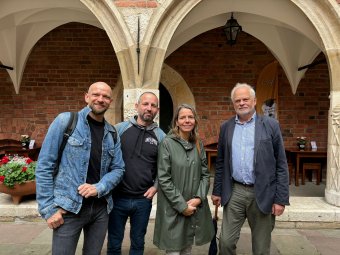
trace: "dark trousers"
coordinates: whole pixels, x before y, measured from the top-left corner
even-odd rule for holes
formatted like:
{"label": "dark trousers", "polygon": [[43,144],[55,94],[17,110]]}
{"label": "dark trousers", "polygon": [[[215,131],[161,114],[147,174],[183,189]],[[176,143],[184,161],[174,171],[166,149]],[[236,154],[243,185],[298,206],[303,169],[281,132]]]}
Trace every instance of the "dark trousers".
{"label": "dark trousers", "polygon": [[275,215],[262,213],[258,207],[256,202],[254,188],[252,187],[246,187],[234,182],[232,195],[228,203],[224,206],[220,242],[220,255],[232,255],[236,254],[236,245],[240,237],[240,231],[246,219],[247,219],[251,229],[252,243],[252,254],[257,255],[270,255],[271,233],[274,228],[275,222]]}
{"label": "dark trousers", "polygon": [[74,255],[76,250],[77,245],[82,229],[84,234],[83,253],[85,255],[100,255],[107,230],[108,221],[107,204],[105,201],[97,199],[92,199],[91,201],[84,203],[79,213],[78,214],[70,213],[63,215],[64,220],[64,224],[58,228],[53,230],[52,253],[54,255]]}
{"label": "dark trousers", "polygon": [[130,216],[130,235],[131,245],[129,255],[143,255],[144,252],[145,236],[152,206],[152,200],[145,198],[136,199],[124,198],[114,198],[114,206],[112,211],[109,217],[108,238],[107,255],[121,255],[121,248],[125,230],[125,226],[128,219]]}

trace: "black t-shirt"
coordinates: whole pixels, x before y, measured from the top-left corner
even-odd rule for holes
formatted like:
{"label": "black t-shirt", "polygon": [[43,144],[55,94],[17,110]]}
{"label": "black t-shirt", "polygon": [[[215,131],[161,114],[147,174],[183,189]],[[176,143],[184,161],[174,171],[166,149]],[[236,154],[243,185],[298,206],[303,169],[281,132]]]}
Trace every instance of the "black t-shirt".
{"label": "black t-shirt", "polygon": [[87,176],[86,181],[86,183],[93,184],[98,183],[100,179],[101,160],[102,152],[102,144],[104,133],[104,128],[105,124],[103,120],[103,122],[99,122],[93,119],[89,116],[87,118],[90,127],[91,135],[91,149],[89,163]]}

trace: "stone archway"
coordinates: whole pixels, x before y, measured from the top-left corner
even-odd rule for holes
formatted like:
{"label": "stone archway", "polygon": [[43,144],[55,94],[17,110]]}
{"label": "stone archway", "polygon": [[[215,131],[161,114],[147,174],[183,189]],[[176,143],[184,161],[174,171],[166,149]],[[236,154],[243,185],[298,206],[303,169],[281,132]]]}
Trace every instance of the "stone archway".
{"label": "stone archway", "polygon": [[163,67],[161,73],[160,81],[170,93],[173,103],[173,110],[175,110],[180,104],[184,103],[189,104],[195,107],[195,100],[193,95],[188,85],[180,74],[175,70],[169,66],[163,63]]}

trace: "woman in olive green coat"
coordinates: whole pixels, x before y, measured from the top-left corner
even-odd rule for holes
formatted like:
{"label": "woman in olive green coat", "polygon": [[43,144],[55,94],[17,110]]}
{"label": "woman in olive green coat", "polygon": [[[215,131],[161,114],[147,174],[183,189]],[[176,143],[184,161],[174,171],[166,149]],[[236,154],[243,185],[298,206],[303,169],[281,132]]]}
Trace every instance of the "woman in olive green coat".
{"label": "woman in olive green coat", "polygon": [[172,122],[172,129],[160,144],[158,156],[158,174],[159,188],[157,198],[157,210],[156,214],[154,238],[154,244],[161,249],[166,250],[166,254],[191,254],[191,249],[193,244],[200,245],[206,244],[212,240],[214,233],[211,214],[207,199],[207,195],[209,187],[209,173],[207,168],[205,152],[202,143],[198,140],[197,133],[197,115],[195,110],[191,106],[183,104],[177,109]]}

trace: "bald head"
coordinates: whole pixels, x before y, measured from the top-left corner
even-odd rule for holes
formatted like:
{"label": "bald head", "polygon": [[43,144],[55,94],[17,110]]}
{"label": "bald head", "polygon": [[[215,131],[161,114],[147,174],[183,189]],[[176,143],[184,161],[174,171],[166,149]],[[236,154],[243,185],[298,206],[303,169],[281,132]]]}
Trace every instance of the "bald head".
{"label": "bald head", "polygon": [[106,90],[109,94],[110,98],[112,97],[112,90],[111,88],[107,83],[103,82],[96,82],[91,85],[90,86],[88,90],[88,93],[93,93],[91,92],[98,89],[102,90]]}
{"label": "bald head", "polygon": [[91,109],[90,116],[93,118],[98,121],[102,121],[104,117],[104,114],[109,107],[111,102],[112,102],[112,91],[110,86],[104,82],[97,82],[93,84],[89,87],[88,91],[85,95],[85,100],[88,105]]}

